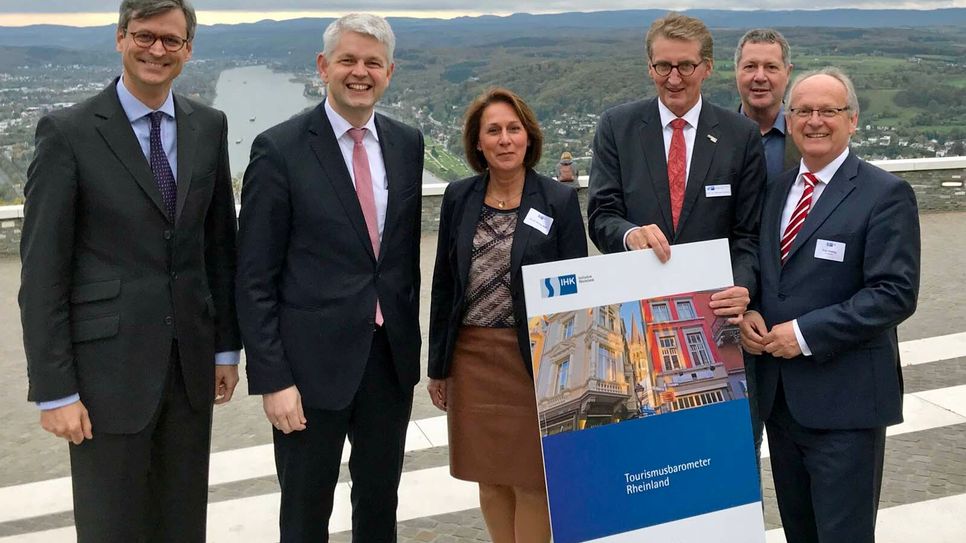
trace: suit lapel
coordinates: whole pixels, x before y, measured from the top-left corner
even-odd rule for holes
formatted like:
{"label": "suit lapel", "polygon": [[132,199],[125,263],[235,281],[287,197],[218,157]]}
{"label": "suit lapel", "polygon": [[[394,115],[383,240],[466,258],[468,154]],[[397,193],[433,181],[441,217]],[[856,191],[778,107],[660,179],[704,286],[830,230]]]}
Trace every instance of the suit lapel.
{"label": "suit lapel", "polygon": [[352,227],[371,258],[375,258],[364,216],[337,140],[324,110],[324,103],[320,103],[309,117],[308,138],[309,144],[314,153],[323,172],[324,181],[329,183],[341,204]]}
{"label": "suit lapel", "polygon": [[464,289],[468,282],[468,277],[472,258],[473,240],[483,204],[487,185],[489,181],[488,176],[484,176],[475,181],[466,198],[460,217],[457,234],[457,261],[459,277]]}
{"label": "suit lapel", "polygon": [[657,104],[656,97],[647,105],[642,124],[639,130],[639,136],[649,173],[649,180],[653,187],[661,213],[662,221],[662,230],[673,235],[667,167],[667,159],[664,147],[663,129]]}
{"label": "suit lapel", "polygon": [[695,135],[687,181],[685,195],[677,230],[680,231],[687,220],[698,196],[702,192],[707,181],[707,176],[716,151],[716,141],[718,137],[717,131],[718,119],[711,105],[707,102],[702,106]]}
{"label": "suit lapel", "polygon": [[534,230],[535,229],[523,223],[531,208],[543,213],[547,211],[544,201],[540,196],[538,181],[533,170],[528,170],[526,176],[521,200],[517,215],[517,222],[511,248],[510,271],[511,275],[519,274],[522,259]]}
{"label": "suit lapel", "polygon": [[829,184],[825,188],[818,201],[809,213],[790,249],[788,259],[791,259],[798,250],[809,239],[856,186],[854,179],[857,173],[858,161],[854,154],[850,152],[845,162],[841,165]]}
{"label": "suit lapel", "polygon": [[176,217],[180,218],[191,183],[195,151],[197,144],[197,135],[195,125],[191,116],[193,112],[190,104],[175,97],[175,115],[177,126],[177,184]]}
{"label": "suit lapel", "polygon": [[161,214],[167,216],[160,193],[149,165],[138,142],[130,123],[117,97],[115,86],[117,80],[97,96],[94,110],[97,124],[96,128],[118,160],[128,171],[146,195],[155,205]]}
{"label": "suit lapel", "polygon": [[[400,194],[406,189],[404,176],[406,161],[395,144],[396,139],[393,135],[391,125],[383,121],[380,115],[375,114],[375,123],[378,134],[378,141],[382,152],[388,188],[388,199],[382,239],[380,247],[385,247],[400,217]],[[386,251],[380,250],[380,261]]]}

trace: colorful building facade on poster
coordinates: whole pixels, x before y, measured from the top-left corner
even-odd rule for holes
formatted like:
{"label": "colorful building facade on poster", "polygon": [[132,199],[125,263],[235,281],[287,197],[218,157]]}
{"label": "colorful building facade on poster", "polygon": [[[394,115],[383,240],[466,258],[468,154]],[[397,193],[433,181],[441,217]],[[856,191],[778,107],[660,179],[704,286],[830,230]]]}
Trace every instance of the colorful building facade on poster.
{"label": "colorful building facade on poster", "polygon": [[645,340],[650,363],[647,374],[639,376],[641,380],[649,379],[651,387],[645,401],[659,414],[747,397],[747,386],[737,327],[714,315],[709,305],[711,292],[696,292],[668,297],[640,300],[640,309],[645,325]]}
{"label": "colorful building facade on poster", "polygon": [[649,299],[627,304],[616,304],[554,314],[531,319],[530,325],[541,432],[545,436],[748,397],[737,327],[714,315],[709,305],[710,291]]}

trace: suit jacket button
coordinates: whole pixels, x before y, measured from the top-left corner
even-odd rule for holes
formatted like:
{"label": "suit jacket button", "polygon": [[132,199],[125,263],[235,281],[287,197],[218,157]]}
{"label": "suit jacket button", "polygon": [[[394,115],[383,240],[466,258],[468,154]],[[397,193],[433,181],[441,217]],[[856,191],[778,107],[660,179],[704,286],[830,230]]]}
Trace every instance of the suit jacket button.
{"label": "suit jacket button", "polygon": [[177,272],[173,271],[171,271],[170,274],[171,279],[177,279],[178,275]]}
{"label": "suit jacket button", "polygon": [[785,300],[787,296],[785,294],[781,293],[779,293],[778,296],[779,300]]}
{"label": "suit jacket button", "polygon": [[173,232],[170,230],[165,230],[163,234],[163,236],[165,240],[169,240],[172,239],[173,235]]}
{"label": "suit jacket button", "polygon": [[174,318],[171,316],[166,316],[164,319],[164,323],[167,325],[173,325],[174,323]]}

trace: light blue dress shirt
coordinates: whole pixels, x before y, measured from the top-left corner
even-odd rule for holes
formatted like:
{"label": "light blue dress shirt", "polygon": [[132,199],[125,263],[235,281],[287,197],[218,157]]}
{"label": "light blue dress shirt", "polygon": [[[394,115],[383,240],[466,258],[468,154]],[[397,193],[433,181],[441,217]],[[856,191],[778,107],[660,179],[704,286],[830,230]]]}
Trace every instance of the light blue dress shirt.
{"label": "light blue dress shirt", "polygon": [[[148,116],[155,111],[144,104],[139,100],[123,85],[123,77],[116,86],[119,101],[131,125],[145,158],[149,161],[150,151],[150,132],[151,124]],[[175,112],[173,100],[173,94],[169,91],[168,97],[158,110],[164,113],[161,124],[161,135],[162,145],[177,183],[177,124],[175,120]],[[71,404],[80,400],[79,393],[61,399],[36,403],[41,410],[55,409]],[[238,365],[240,360],[240,351],[216,352],[214,364],[219,365]]]}
{"label": "light blue dress shirt", "polygon": [[[761,136],[766,165],[767,175],[767,182],[770,183],[779,177],[781,173],[785,170],[784,165],[785,149],[787,130],[784,106],[782,105],[775,120],[771,129]],[[743,108],[739,107],[740,112],[744,114]]]}

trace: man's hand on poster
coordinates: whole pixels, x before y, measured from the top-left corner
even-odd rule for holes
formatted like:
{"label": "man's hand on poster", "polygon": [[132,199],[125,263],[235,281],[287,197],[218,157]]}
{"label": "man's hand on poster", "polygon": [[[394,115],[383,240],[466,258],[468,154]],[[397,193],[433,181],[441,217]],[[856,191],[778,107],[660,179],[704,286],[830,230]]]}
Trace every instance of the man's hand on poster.
{"label": "man's hand on poster", "polygon": [[721,317],[728,317],[728,324],[740,324],[742,321],[742,316],[745,312],[750,301],[750,295],[747,288],[739,286],[733,286],[724,290],[714,293],[711,297],[710,307],[714,310],[715,315]]}
{"label": "man's hand on poster", "polygon": [[764,345],[764,351],[769,353],[776,357],[791,359],[802,354],[791,320],[772,327],[771,331],[762,338],[762,342]]}
{"label": "man's hand on poster", "polygon": [[649,224],[637,228],[630,231],[625,240],[626,246],[631,250],[637,250],[651,248],[662,263],[667,262],[671,256],[670,245],[665,235],[657,225],[653,224]]}
{"label": "man's hand on poster", "polygon": [[763,318],[758,312],[753,310],[745,312],[739,325],[742,346],[745,351],[753,355],[760,355],[765,349],[763,338],[768,334],[768,330]]}

